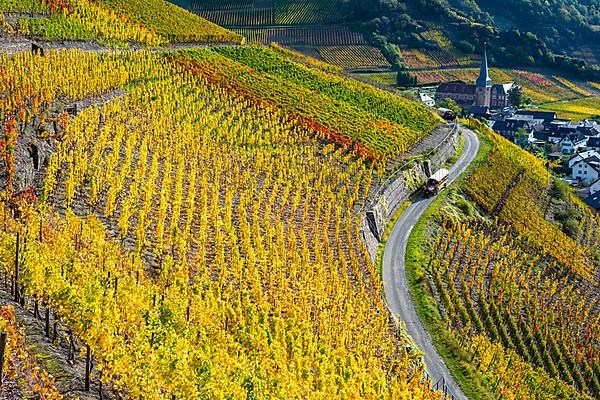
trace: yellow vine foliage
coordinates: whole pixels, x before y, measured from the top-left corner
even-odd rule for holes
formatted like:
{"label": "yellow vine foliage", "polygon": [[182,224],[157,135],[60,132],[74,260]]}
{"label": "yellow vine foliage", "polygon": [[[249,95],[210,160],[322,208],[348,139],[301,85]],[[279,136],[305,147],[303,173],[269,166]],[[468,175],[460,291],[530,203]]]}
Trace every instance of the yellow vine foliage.
{"label": "yellow vine foliage", "polygon": [[24,329],[18,323],[15,316],[13,306],[8,305],[0,307],[0,331],[6,332],[7,338],[3,371],[3,379],[11,379],[24,386],[22,388],[45,400],[61,400],[64,398],[57,389],[54,383],[54,378],[42,367],[40,362],[29,348],[26,339]]}
{"label": "yellow vine foliage", "polygon": [[[432,246],[429,266],[433,280],[433,287],[441,308],[452,327],[460,332],[479,360],[473,362],[484,375],[495,369],[492,388],[498,395],[512,393],[511,398],[579,398],[586,399],[597,394],[600,388],[594,368],[600,360],[600,352],[595,344],[600,336],[600,315],[596,307],[595,290],[597,285],[582,278],[565,275],[563,267],[558,262],[549,262],[543,251],[537,250],[507,226],[481,222],[459,223],[446,220]],[[503,358],[509,361],[504,373],[498,364]],[[483,348],[492,349],[494,354],[490,357],[485,355]],[[518,366],[519,376],[516,380],[512,368]],[[483,335],[496,344],[485,343]]]}
{"label": "yellow vine foliage", "polygon": [[487,211],[494,214],[501,221],[509,224],[547,253],[576,273],[589,279],[593,278],[590,254],[573,239],[569,237],[556,226],[545,219],[544,196],[549,187],[549,174],[541,160],[498,135],[482,123],[473,120],[469,122],[493,145],[487,158],[473,173],[465,184],[465,191]]}
{"label": "yellow vine foliage", "polygon": [[57,151],[50,160],[43,189],[43,203],[37,210],[23,207],[21,220],[14,220],[6,208],[0,209],[0,268],[12,275],[16,246],[16,232],[21,232],[21,279],[27,293],[49,302],[80,339],[91,347],[103,380],[131,398],[301,398],[432,399],[441,397],[432,391],[416,354],[408,353],[402,333],[397,331],[381,297],[380,280],[362,243],[355,208],[369,190],[374,171],[352,151],[325,146],[319,133],[300,127],[275,110],[230,95],[228,91],[185,72],[159,55],[135,53],[93,55],[74,51],[55,54],[43,59],[28,55],[3,60],[6,83],[23,93],[20,101],[9,100],[4,106],[8,111],[46,92],[45,98],[83,98],[127,86],[127,91],[107,103],[88,107],[66,122]]}

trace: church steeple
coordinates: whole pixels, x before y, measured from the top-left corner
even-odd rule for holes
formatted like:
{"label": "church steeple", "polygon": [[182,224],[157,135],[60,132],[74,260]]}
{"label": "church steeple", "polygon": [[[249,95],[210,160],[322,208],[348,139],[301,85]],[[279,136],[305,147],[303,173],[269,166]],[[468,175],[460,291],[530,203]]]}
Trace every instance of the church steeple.
{"label": "church steeple", "polygon": [[482,61],[481,65],[480,74],[476,81],[476,86],[479,87],[491,87],[492,85],[492,81],[490,77],[489,76],[488,70],[487,51],[487,47],[488,46],[484,47],[484,52]]}

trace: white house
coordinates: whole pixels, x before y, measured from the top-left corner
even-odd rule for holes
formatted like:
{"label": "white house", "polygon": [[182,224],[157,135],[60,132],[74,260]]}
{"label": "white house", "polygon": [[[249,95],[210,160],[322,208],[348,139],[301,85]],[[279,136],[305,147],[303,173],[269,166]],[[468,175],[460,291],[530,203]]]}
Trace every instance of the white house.
{"label": "white house", "polygon": [[581,149],[585,149],[587,141],[587,137],[583,135],[579,134],[570,134],[563,138],[559,141],[560,151],[566,154],[573,154]]}
{"label": "white house", "polygon": [[595,157],[600,158],[600,153],[599,153],[595,150],[586,150],[588,151],[580,152],[572,156],[568,161],[568,168],[572,168],[574,164],[584,159],[593,156],[597,156]]}
{"label": "white house", "polygon": [[419,93],[419,96],[421,103],[429,107],[433,107],[435,106],[435,102],[433,98],[431,98],[428,94],[424,93]]}
{"label": "white house", "polygon": [[594,194],[600,191],[600,179],[599,179],[595,181],[590,185],[590,194]]}
{"label": "white house", "polygon": [[594,182],[599,179],[600,173],[600,158],[595,156],[591,156],[575,163],[572,168],[572,178],[590,183]]}

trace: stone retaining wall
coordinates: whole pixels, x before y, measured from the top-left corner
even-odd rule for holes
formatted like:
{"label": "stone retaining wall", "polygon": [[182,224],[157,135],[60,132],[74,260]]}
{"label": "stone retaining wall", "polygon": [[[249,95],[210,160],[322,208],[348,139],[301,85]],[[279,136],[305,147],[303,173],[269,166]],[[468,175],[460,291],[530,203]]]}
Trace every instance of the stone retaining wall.
{"label": "stone retaining wall", "polygon": [[374,263],[378,246],[387,223],[402,204],[423,185],[428,177],[442,166],[456,153],[459,144],[460,132],[454,128],[436,147],[417,159],[406,163],[396,174],[396,178],[389,183],[385,187],[362,212],[361,225],[361,235]]}

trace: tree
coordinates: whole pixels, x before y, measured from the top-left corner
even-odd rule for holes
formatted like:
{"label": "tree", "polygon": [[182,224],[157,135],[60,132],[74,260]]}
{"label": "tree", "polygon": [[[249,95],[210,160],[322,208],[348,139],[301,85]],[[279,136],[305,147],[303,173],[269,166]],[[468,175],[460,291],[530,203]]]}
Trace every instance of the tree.
{"label": "tree", "polygon": [[442,108],[446,108],[453,111],[457,116],[461,114],[463,110],[462,109],[456,102],[455,100],[449,98],[445,98],[437,102],[437,106]]}
{"label": "tree", "polygon": [[515,143],[521,147],[525,147],[528,143],[529,135],[524,128],[518,128],[516,133],[515,136]]}
{"label": "tree", "polygon": [[526,95],[521,87],[515,84],[508,92],[509,100],[510,105],[514,107],[519,108],[522,106],[531,102],[531,99]]}
{"label": "tree", "polygon": [[418,82],[416,76],[412,74],[408,71],[399,71],[397,75],[397,86],[404,87],[416,86]]}

